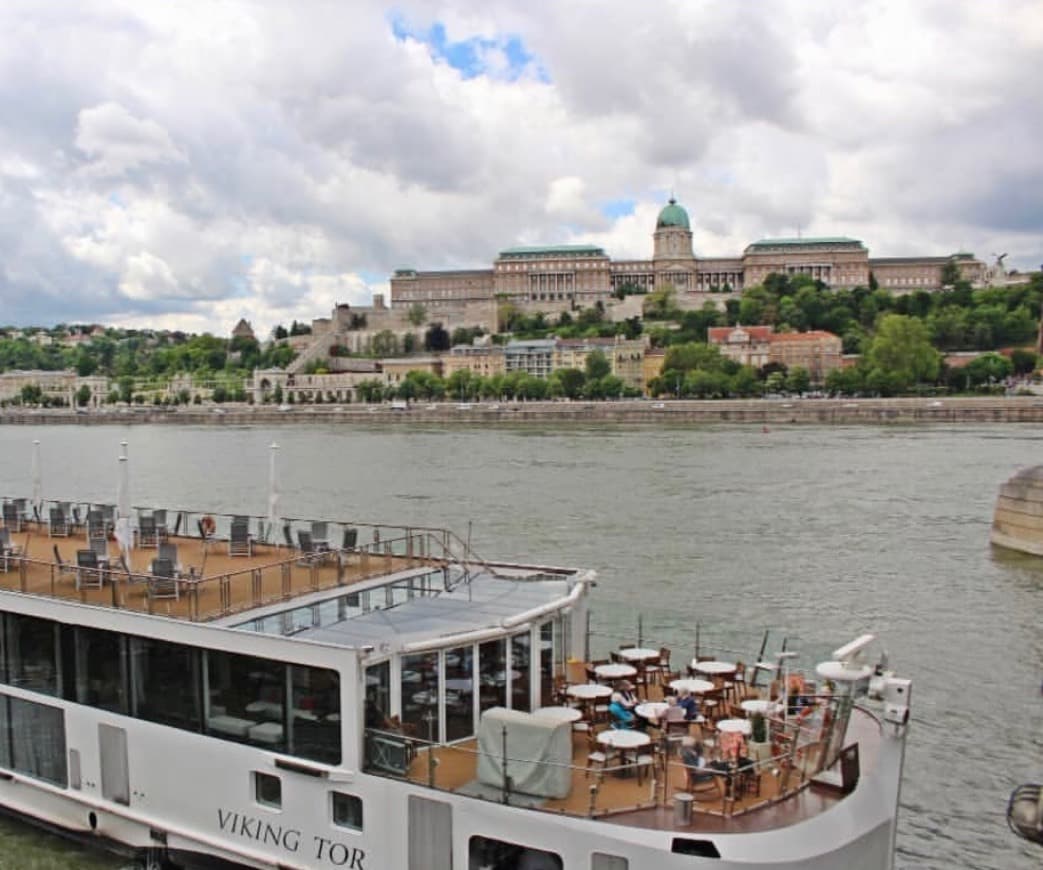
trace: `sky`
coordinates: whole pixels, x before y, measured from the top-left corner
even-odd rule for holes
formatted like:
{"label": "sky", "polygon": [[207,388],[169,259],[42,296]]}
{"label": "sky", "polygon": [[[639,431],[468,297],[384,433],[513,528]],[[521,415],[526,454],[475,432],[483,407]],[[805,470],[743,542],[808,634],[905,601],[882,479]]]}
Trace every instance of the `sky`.
{"label": "sky", "polygon": [[356,0],[183,0],[177,3],[4,0],[0,14],[0,323],[24,326],[87,322],[227,334],[242,316],[262,335],[277,323],[327,316],[336,303],[367,305],[395,269],[489,268],[499,249],[522,244],[599,243],[613,258],[649,258],[656,214],[672,193],[690,214],[697,256],[736,256],[756,238],[842,234],[864,240],[872,256],[942,255],[969,249],[988,262],[1007,252],[1007,268],[1038,269],[1043,259],[1043,4],[1036,0],[882,0],[734,2],[598,0],[409,0],[394,4]]}

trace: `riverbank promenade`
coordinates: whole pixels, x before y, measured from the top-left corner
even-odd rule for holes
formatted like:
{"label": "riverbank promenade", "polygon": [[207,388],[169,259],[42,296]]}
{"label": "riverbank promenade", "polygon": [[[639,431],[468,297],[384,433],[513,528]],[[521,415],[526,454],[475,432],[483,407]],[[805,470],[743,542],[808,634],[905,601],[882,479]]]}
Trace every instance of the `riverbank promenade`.
{"label": "riverbank promenade", "polygon": [[307,423],[404,426],[427,425],[485,426],[499,424],[577,425],[620,424],[735,424],[771,426],[811,424],[865,425],[871,424],[1043,423],[1043,396],[989,397],[866,399],[658,400],[524,402],[432,402],[338,405],[255,406],[233,404],[168,408],[149,406],[117,407],[74,411],[67,409],[7,409],[0,413],[0,425],[77,424],[125,425],[135,423],[197,425],[267,425]]}

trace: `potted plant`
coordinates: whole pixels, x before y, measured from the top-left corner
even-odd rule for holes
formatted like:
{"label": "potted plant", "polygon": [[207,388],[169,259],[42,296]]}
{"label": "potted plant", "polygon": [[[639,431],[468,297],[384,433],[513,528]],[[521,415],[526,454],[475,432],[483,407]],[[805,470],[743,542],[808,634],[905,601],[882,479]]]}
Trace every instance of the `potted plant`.
{"label": "potted plant", "polygon": [[750,716],[751,728],[751,733],[749,747],[750,757],[757,762],[770,757],[770,743],[768,735],[768,723],[763,714],[755,713]]}

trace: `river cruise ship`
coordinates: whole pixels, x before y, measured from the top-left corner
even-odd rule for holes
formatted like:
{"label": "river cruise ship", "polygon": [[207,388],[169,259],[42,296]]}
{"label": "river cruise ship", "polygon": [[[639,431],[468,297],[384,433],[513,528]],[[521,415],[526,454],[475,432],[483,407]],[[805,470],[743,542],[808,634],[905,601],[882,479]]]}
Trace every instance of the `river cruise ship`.
{"label": "river cruise ship", "polygon": [[342,868],[352,870],[687,870],[694,867],[875,870],[892,867],[898,800],[909,715],[910,683],[888,670],[871,635],[850,640],[803,670],[795,653],[765,640],[740,657],[690,644],[685,651],[642,636],[598,651],[588,629],[595,574],[588,570],[485,560],[449,531],[368,523],[256,518],[158,507],[120,514],[109,505],[32,501],[4,499],[0,545],[0,807],[52,829],[132,854],[152,867]]}

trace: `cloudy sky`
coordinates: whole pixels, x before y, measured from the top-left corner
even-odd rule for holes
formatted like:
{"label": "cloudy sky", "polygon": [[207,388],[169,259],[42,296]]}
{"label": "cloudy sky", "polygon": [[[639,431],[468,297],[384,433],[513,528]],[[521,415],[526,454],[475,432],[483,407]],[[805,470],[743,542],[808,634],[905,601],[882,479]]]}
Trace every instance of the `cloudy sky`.
{"label": "cloudy sky", "polygon": [[672,190],[691,213],[697,255],[735,255],[756,238],[774,235],[849,235],[864,239],[873,256],[1009,252],[1008,267],[1037,268],[1043,257],[1043,8],[1039,0],[883,0],[736,2],[597,0],[408,0],[395,4],[355,0],[244,0],[161,2],[3,0],[0,20],[0,323],[97,322],[227,333],[241,315],[260,329],[326,314],[336,302],[366,304],[394,268],[488,267],[498,250],[513,244],[595,242],[615,257],[649,257],[655,215]]}

